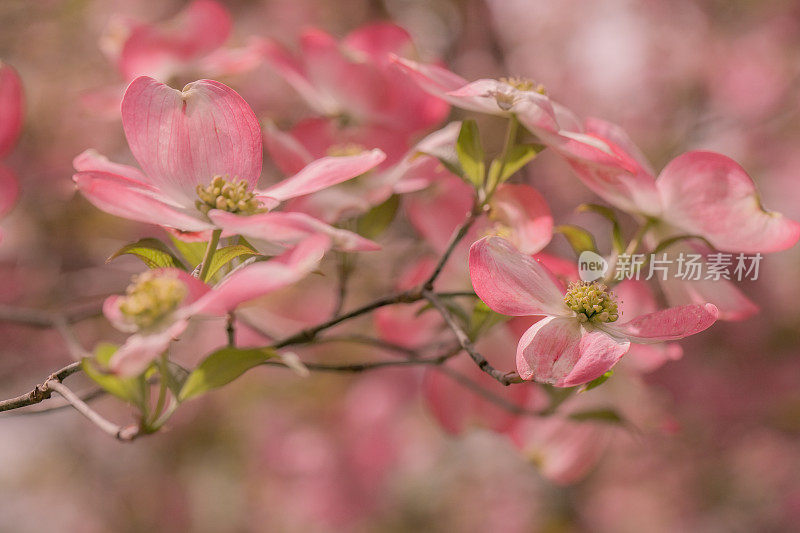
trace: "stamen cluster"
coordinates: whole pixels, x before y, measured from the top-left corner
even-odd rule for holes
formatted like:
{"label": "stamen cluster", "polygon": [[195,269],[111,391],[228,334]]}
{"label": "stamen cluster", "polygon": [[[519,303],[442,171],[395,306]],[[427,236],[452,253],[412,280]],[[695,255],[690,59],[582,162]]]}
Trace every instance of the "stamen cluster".
{"label": "stamen cluster", "polygon": [[213,209],[217,209],[233,213],[250,215],[263,211],[259,201],[252,192],[248,190],[248,183],[243,179],[235,179],[229,182],[224,176],[216,175],[208,186],[198,185],[196,189],[199,198],[194,205],[204,214]]}
{"label": "stamen cluster", "polygon": [[620,315],[617,304],[613,295],[604,284],[593,282],[572,282],[563,300],[568,307],[574,311],[581,322],[607,323],[616,321]]}
{"label": "stamen cluster", "polygon": [[543,84],[535,84],[531,79],[516,77],[502,77],[498,80],[509,85],[520,91],[531,91],[542,94],[546,93]]}
{"label": "stamen cluster", "polygon": [[178,278],[162,273],[156,273],[151,271],[136,276],[128,287],[119,307],[120,312],[140,329],[146,329],[155,325],[175,310],[185,298],[187,294],[186,286]]}
{"label": "stamen cluster", "polygon": [[[498,81],[510,86],[516,91],[529,92],[537,92],[541,94],[545,94],[544,86],[540,84],[536,84],[531,80],[526,78],[508,77],[501,77]],[[507,111],[513,107],[519,95],[509,89],[497,91],[493,94],[500,108]]]}

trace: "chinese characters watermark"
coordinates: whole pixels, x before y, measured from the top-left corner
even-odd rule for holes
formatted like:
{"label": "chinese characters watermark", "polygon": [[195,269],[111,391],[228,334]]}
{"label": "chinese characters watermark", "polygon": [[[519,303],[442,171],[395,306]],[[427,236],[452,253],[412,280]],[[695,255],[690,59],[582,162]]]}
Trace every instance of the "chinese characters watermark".
{"label": "chinese characters watermark", "polygon": [[713,281],[728,280],[742,281],[746,279],[754,281],[758,279],[760,264],[763,256],[759,253],[750,255],[742,253],[737,254],[717,252],[703,256],[703,254],[681,253],[676,256],[668,257],[666,253],[658,254],[620,254],[616,261],[614,278],[618,280],[632,279],[637,280],[659,279],[665,281],[669,278],[690,281],[709,280]]}

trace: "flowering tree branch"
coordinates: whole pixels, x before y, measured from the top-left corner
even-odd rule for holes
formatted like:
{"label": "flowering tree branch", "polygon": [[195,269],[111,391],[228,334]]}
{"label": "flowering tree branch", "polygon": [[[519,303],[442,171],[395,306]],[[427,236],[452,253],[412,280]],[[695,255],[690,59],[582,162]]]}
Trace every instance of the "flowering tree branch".
{"label": "flowering tree branch", "polygon": [[48,328],[53,327],[60,321],[70,324],[77,323],[89,318],[95,317],[100,315],[101,311],[100,306],[93,304],[88,306],[60,312],[15,307],[6,305],[0,305],[0,322],[16,323],[33,327]]}
{"label": "flowering tree branch", "polygon": [[109,421],[92,409],[68,387],[59,381],[52,381],[49,385],[49,389],[58,393],[74,408],[90,421],[103,431],[113,437],[121,441],[131,441],[141,434],[139,426],[119,426]]}
{"label": "flowering tree branch", "polygon": [[51,374],[42,384],[35,386],[33,390],[18,397],[0,401],[0,412],[16,409],[39,403],[50,398],[52,390],[51,384],[62,381],[71,375],[80,371],[81,367],[79,362],[74,362]]}
{"label": "flowering tree branch", "polygon": [[451,330],[452,330],[461,346],[478,366],[484,372],[488,374],[500,383],[504,385],[521,382],[521,380],[516,372],[505,373],[496,369],[487,361],[485,357],[476,350],[469,337],[462,327],[458,324],[453,316],[438,296],[434,293],[424,289],[423,296],[440,313]]}
{"label": "flowering tree branch", "polygon": [[482,213],[484,209],[476,203],[472,210],[469,213],[467,217],[456,229],[452,235],[444,253],[439,260],[434,270],[421,287],[425,290],[432,291],[434,283],[440,274],[456,247],[464,238],[469,230]]}

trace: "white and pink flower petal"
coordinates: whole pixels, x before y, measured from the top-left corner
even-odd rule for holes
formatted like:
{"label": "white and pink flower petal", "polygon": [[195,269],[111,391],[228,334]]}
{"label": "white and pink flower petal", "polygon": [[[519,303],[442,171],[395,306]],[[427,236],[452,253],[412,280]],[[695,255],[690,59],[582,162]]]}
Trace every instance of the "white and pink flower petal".
{"label": "white and pink flower petal", "polygon": [[166,203],[159,193],[144,185],[135,183],[123,177],[102,172],[89,171],[76,173],[72,178],[85,198],[98,208],[110,214],[140,222],[155,224],[180,230],[192,232],[213,229],[211,224],[201,219],[193,213],[188,212],[177,206]]}
{"label": "white and pink flower petal", "polygon": [[179,201],[193,205],[198,185],[207,185],[217,175],[233,179],[244,179],[253,189],[260,177],[262,164],[262,135],[256,116],[244,100],[233,90],[221,83],[210,80],[201,80],[188,84],[180,92],[149,77],[139,77],[129,85],[122,102],[123,127],[132,152],[152,184]]}
{"label": "white and pink flower petal", "polygon": [[212,210],[208,213],[212,221],[228,233],[241,235],[248,238],[257,239],[279,244],[283,246],[292,246],[312,235],[321,234],[327,235],[331,240],[332,246],[339,251],[372,251],[380,249],[380,245],[353,232],[333,227],[304,213],[296,212],[275,212],[242,216],[218,210]]}
{"label": "white and pink flower petal", "polygon": [[664,205],[664,220],[690,234],[701,235],[719,250],[750,253],[779,251],[792,247],[800,238],[800,224],[778,213],[767,211],[762,207],[753,181],[743,168],[730,158],[713,152],[696,151],[686,153],[672,160],[660,174],[657,183]]}
{"label": "white and pink flower petal", "polygon": [[731,321],[739,321],[747,319],[759,311],[759,307],[751,300],[732,282],[724,279],[715,280],[711,279],[693,280],[685,280],[669,277],[665,280],[660,280],[660,284],[669,304],[675,306],[690,304],[698,304],[711,303],[717,308],[720,320]]}
{"label": "white and pink flower petal", "polygon": [[226,314],[242,304],[261,297],[299,281],[313,270],[331,245],[329,237],[322,235],[315,235],[302,242],[294,249],[275,259],[250,265],[235,271],[222,281],[212,290],[184,309],[186,315],[200,314],[217,316]]}
{"label": "white and pink flower petal", "polygon": [[484,237],[471,246],[469,258],[469,266],[472,283],[476,293],[489,307],[499,313],[512,316],[541,315],[566,316],[570,313],[563,300],[563,294],[554,281],[553,276],[540,264],[530,257],[521,253],[510,242],[498,237]]}
{"label": "white and pink flower petal", "polygon": [[533,325],[520,339],[517,350],[517,371],[523,379],[547,383],[559,387],[568,387],[583,384],[599,377],[612,368],[629,349],[631,342],[624,338],[613,336],[592,326],[583,325],[573,317],[548,317]]}
{"label": "white and pink flower petal", "polygon": [[688,305],[670,308],[642,315],[624,323],[606,323],[599,327],[612,334],[629,339],[633,342],[645,344],[664,341],[677,340],[701,332],[713,325],[719,317],[719,312],[713,304],[708,303],[700,305]]}
{"label": "white and pink flower petal", "polygon": [[543,197],[536,189],[524,184],[510,184],[506,183],[497,188],[490,201],[490,218],[501,231],[506,229],[510,230],[510,239],[523,254],[534,254],[540,251],[550,242],[553,232],[553,219],[548,205]]}
{"label": "white and pink flower petal", "polygon": [[373,149],[358,155],[338,157],[332,156],[321,158],[304,167],[299,173],[259,192],[259,194],[283,201],[288,199],[313,193],[361,175],[379,165],[385,159],[385,155],[380,149]]}
{"label": "white and pink flower petal", "polygon": [[160,331],[148,334],[137,333],[130,336],[111,358],[109,365],[111,372],[123,376],[135,376],[141,374],[151,362],[161,355],[168,347],[171,341],[181,335],[185,330],[188,324],[187,320],[177,320],[168,327]]}

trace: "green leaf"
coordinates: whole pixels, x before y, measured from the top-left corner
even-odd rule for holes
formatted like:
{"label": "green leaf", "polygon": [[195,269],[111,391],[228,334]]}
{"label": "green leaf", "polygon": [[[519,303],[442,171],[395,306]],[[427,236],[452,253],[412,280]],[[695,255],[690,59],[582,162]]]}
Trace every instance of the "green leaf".
{"label": "green leaf", "polygon": [[571,225],[561,225],[554,228],[554,232],[557,232],[563,234],[577,255],[579,255],[583,252],[588,250],[597,253],[597,248],[593,236],[586,230],[577,226]]}
{"label": "green leaf", "polygon": [[625,244],[623,238],[620,225],[615,212],[609,207],[596,204],[582,204],[575,210],[578,212],[593,212],[600,215],[609,220],[612,224],[612,242],[614,249],[617,253],[622,253],[625,248]]}
{"label": "green leaf", "polygon": [[181,240],[171,235],[170,238],[175,246],[188,263],[188,264],[192,269],[202,262],[207,246],[207,242],[189,242]]}
{"label": "green leaf", "polygon": [[572,419],[578,421],[597,421],[618,424],[624,424],[624,418],[615,410],[611,408],[601,408],[573,413],[567,416]]}
{"label": "green leaf", "polygon": [[177,397],[189,375],[189,371],[181,366],[168,360],[166,363],[166,372],[162,367],[162,374],[166,374],[163,377],[168,387],[175,397]]}
{"label": "green leaf", "polygon": [[456,151],[459,161],[464,172],[463,177],[477,187],[482,187],[484,183],[485,173],[485,156],[484,151],[481,145],[477,124],[473,119],[463,121],[456,145]]}
{"label": "green leaf", "polygon": [[237,244],[218,249],[214,254],[207,275],[207,279],[211,279],[217,271],[232,260],[239,257],[246,258],[258,255],[262,255],[243,245]]}
{"label": "green leaf", "polygon": [[95,349],[94,357],[82,359],[81,366],[85,374],[105,391],[127,402],[140,407],[144,407],[145,399],[146,383],[143,375],[136,377],[121,377],[107,373],[103,369],[107,367],[111,358],[118,349],[116,345],[101,342]]}
{"label": "green leaf", "polygon": [[259,365],[277,355],[273,349],[242,349],[227,347],[214,352],[198,365],[188,376],[178,396],[178,401],[184,401],[225,385],[233,381],[249,369]]}
{"label": "green leaf", "polygon": [[238,236],[238,244],[249,248],[255,253],[259,253],[257,249],[246,239],[242,236]]}
{"label": "green leaf", "polygon": [[608,371],[599,377],[587,383],[579,388],[578,391],[580,393],[588,391],[595,388],[604,383],[612,376],[614,372],[612,369]]}
{"label": "green leaf", "polygon": [[357,233],[369,239],[374,239],[384,232],[395,218],[400,202],[399,196],[393,195],[387,200],[371,209],[357,220]]}
{"label": "green leaf", "polygon": [[147,267],[152,269],[173,267],[187,270],[184,265],[161,240],[153,238],[145,238],[133,243],[129,244],[119,249],[106,260],[107,263],[122,255],[128,254],[136,256],[144,262]]}
{"label": "green leaf", "polygon": [[482,333],[490,329],[495,325],[509,319],[509,317],[498,313],[492,310],[481,300],[477,300],[473,308],[472,314],[469,321],[469,327],[468,332],[470,340],[474,340]]}
{"label": "green leaf", "polygon": [[506,181],[515,173],[536,157],[545,147],[541,145],[516,145],[511,147],[506,155],[504,164],[502,159],[494,159],[491,163],[487,188],[491,191],[498,185]]}

